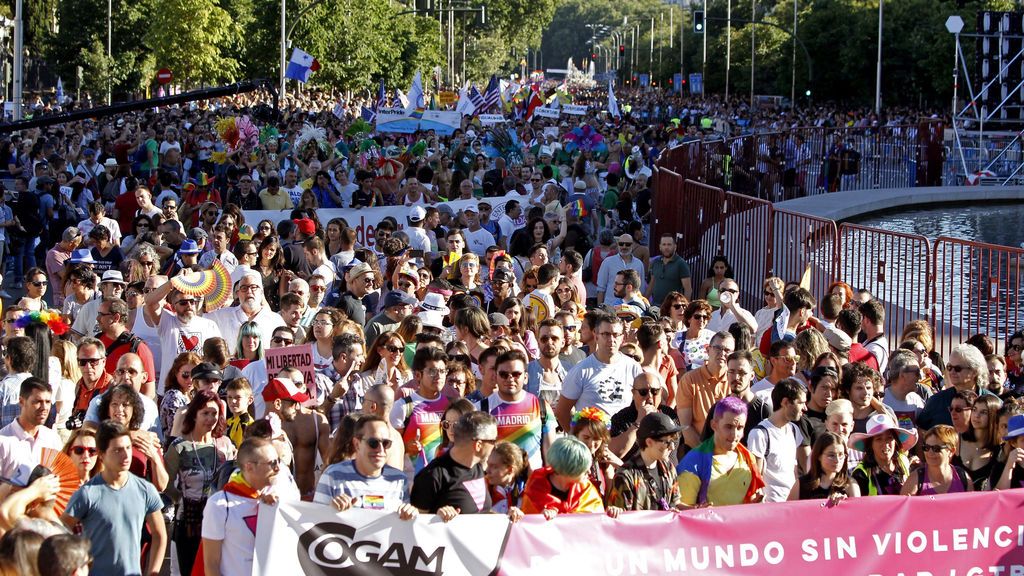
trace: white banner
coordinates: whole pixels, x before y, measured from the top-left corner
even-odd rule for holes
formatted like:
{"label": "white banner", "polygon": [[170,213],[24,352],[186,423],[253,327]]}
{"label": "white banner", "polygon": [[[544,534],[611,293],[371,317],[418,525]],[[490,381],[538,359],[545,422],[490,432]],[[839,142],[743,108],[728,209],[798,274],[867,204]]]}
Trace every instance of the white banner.
{"label": "white banner", "polygon": [[566,114],[573,115],[585,115],[588,110],[588,105],[584,105],[562,104],[561,111]]}
{"label": "white banner", "polygon": [[496,514],[461,515],[446,524],[434,515],[423,515],[412,521],[399,520],[398,514],[355,509],[340,513],[326,505],[298,502],[268,506],[261,503],[258,514],[252,576],[288,576],[304,574],[310,576],[405,574],[411,575],[480,576],[495,573],[510,524],[505,516]]}
{"label": "white banner", "polygon": [[[360,245],[371,248],[375,245],[375,230],[378,224],[386,217],[391,216],[397,220],[399,229],[406,227],[408,217],[412,207],[402,206],[385,206],[368,208],[350,209],[323,209],[317,210],[317,216],[322,226],[326,227],[327,223],[333,218],[341,218],[356,231],[356,240]],[[271,221],[276,228],[277,223],[290,217],[291,210],[248,210],[243,212],[246,223],[250,224],[255,228],[260,221],[265,219]],[[476,204],[478,200],[457,200],[446,203],[457,213],[467,206]]]}
{"label": "white banner", "polygon": [[434,130],[437,135],[444,136],[450,136],[457,129],[461,127],[461,123],[462,115],[458,112],[453,111],[431,110],[425,110],[419,125],[420,130]]}
{"label": "white banner", "polygon": [[486,125],[493,125],[506,122],[508,120],[501,114],[482,114],[478,116],[481,124]]}
{"label": "white banner", "polygon": [[404,133],[413,133],[417,131],[419,127],[419,120],[411,117],[407,111],[403,108],[382,108],[377,111],[376,122],[376,131],[381,132]]}
{"label": "white banner", "polygon": [[559,110],[555,108],[539,107],[534,110],[534,115],[538,117],[549,118],[555,119],[559,118]]}

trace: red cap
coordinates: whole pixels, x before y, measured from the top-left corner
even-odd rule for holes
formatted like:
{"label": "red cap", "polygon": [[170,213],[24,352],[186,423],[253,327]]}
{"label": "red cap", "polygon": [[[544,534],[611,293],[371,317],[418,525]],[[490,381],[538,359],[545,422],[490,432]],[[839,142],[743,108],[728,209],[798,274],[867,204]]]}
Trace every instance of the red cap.
{"label": "red cap", "polygon": [[316,228],[315,224],[312,220],[307,218],[301,219],[296,219],[292,221],[296,224],[301,233],[307,236],[312,236],[315,234]]}
{"label": "red cap", "polygon": [[263,399],[268,403],[272,402],[277,399],[290,400],[301,403],[305,402],[309,400],[308,394],[299,391],[298,387],[288,378],[281,377],[271,379],[262,392]]}

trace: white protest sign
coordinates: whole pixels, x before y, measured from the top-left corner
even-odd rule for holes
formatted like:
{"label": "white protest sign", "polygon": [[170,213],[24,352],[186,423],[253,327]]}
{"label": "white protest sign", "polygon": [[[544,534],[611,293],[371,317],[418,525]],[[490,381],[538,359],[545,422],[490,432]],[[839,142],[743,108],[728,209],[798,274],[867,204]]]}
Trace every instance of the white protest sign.
{"label": "white protest sign", "polygon": [[563,113],[570,115],[585,115],[588,110],[588,106],[584,105],[563,104],[561,109]]}
{"label": "white protest sign", "polygon": [[534,110],[534,115],[538,117],[555,119],[559,118],[559,110],[554,108],[543,107],[539,107]]}
{"label": "white protest sign", "polygon": [[493,125],[506,122],[506,118],[500,114],[482,114],[478,116],[481,124],[486,125]]}

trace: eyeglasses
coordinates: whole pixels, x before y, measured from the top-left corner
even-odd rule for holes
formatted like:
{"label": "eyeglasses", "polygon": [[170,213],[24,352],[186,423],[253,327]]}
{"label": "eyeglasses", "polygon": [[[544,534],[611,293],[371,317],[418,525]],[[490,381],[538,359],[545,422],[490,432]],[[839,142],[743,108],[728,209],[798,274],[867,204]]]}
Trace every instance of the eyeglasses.
{"label": "eyeglasses", "polygon": [[441,377],[445,376],[448,372],[447,368],[438,369],[436,368],[428,368],[423,370],[424,374],[434,378]]}
{"label": "eyeglasses", "polygon": [[446,430],[450,429],[454,427],[455,423],[454,421],[444,420],[440,423],[441,428],[445,430]]}
{"label": "eyeglasses", "polygon": [[99,450],[95,447],[75,446],[70,449],[73,455],[80,456],[84,455],[93,456],[97,455],[98,451]]}
{"label": "eyeglasses", "polygon": [[243,254],[247,256],[256,256],[258,255],[258,251],[247,251],[243,253]]}
{"label": "eyeglasses", "polygon": [[328,320],[314,320],[312,323],[313,326],[332,326],[333,324],[334,323]]}
{"label": "eyeglasses", "polygon": [[497,373],[500,378],[505,380],[510,379],[515,379],[517,380],[523,376],[524,372],[520,371],[509,371],[499,370]]}
{"label": "eyeglasses", "polygon": [[616,338],[621,338],[624,336],[623,332],[599,332],[598,335],[603,337]]}
{"label": "eyeglasses", "polygon": [[384,347],[387,351],[392,353],[395,354],[399,353],[403,351],[403,348],[398,346],[394,346],[390,344],[386,344],[388,345],[384,345]]}
{"label": "eyeglasses", "polygon": [[238,290],[245,292],[256,292],[263,287],[258,284],[249,284],[247,285],[239,285]]}
{"label": "eyeglasses", "polygon": [[735,349],[728,348],[721,345],[710,345],[710,348],[717,350],[722,353],[727,355],[733,353]]}
{"label": "eyeglasses", "polygon": [[931,452],[938,454],[949,448],[946,444],[938,445],[932,445],[926,444],[921,447],[922,452],[926,453]]}
{"label": "eyeglasses", "polygon": [[659,388],[635,388],[633,389],[640,397],[646,398],[649,394],[655,396],[659,395],[663,391]]}
{"label": "eyeglasses", "polygon": [[967,366],[963,366],[947,364],[946,369],[959,374],[961,372],[965,370],[970,370],[971,368]]}
{"label": "eyeglasses", "polygon": [[97,365],[105,359],[101,357],[99,358],[78,358],[78,364],[80,367],[89,366],[93,366]]}
{"label": "eyeglasses", "polygon": [[281,337],[277,336],[272,338],[272,343],[276,344],[280,344],[291,345],[294,340]]}
{"label": "eyeglasses", "polygon": [[371,450],[376,450],[381,448],[382,446],[384,450],[389,450],[394,442],[390,439],[368,438],[364,438],[363,440]]}
{"label": "eyeglasses", "polygon": [[710,316],[706,314],[695,314],[690,318],[699,320],[706,321],[710,319]]}
{"label": "eyeglasses", "polygon": [[950,407],[949,410],[950,413],[961,414],[972,411],[974,407]]}
{"label": "eyeglasses", "polygon": [[672,448],[677,445],[678,441],[675,437],[669,437],[665,438],[654,438],[653,440],[657,442],[665,444],[667,447]]}

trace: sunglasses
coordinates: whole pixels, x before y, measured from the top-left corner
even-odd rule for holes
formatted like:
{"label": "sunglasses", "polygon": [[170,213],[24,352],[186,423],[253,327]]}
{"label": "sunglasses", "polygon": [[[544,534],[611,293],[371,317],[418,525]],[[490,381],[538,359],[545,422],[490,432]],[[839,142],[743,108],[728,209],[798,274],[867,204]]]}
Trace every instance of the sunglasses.
{"label": "sunglasses", "polygon": [[453,428],[456,422],[452,421],[445,420],[440,423],[441,428],[445,430],[448,430]]}
{"label": "sunglasses", "polygon": [[78,364],[80,367],[89,366],[94,366],[98,364],[104,360],[104,358],[78,358]]}
{"label": "sunglasses", "polygon": [[175,304],[177,305],[186,306],[194,306],[197,304],[197,300],[193,299],[182,299],[178,300]]}
{"label": "sunglasses", "polygon": [[962,414],[966,412],[970,412],[973,411],[973,407],[950,407],[949,410],[950,413]]}
{"label": "sunglasses", "polygon": [[98,449],[94,447],[75,446],[70,449],[73,455],[79,456],[86,455],[90,456],[94,456],[98,454]]}
{"label": "sunglasses", "polygon": [[389,352],[394,353],[399,353],[403,351],[402,347],[395,346],[388,344],[383,347]]}
{"label": "sunglasses", "polygon": [[619,248],[620,247],[631,247],[632,245],[632,243],[623,243],[622,242],[618,243]]}
{"label": "sunglasses", "polygon": [[947,364],[946,368],[950,371],[960,374],[959,373],[965,370],[969,370],[971,368],[966,366],[953,365]]}
{"label": "sunglasses", "polygon": [[709,320],[711,316],[704,314],[696,314],[692,316],[692,318],[700,320]]}
{"label": "sunglasses", "polygon": [[926,453],[931,452],[938,454],[949,448],[945,445],[928,445],[926,444],[921,447],[922,452]]}
{"label": "sunglasses", "polygon": [[655,396],[659,395],[663,391],[659,388],[652,389],[650,388],[634,388],[633,390],[640,396],[646,398],[650,394]]}
{"label": "sunglasses", "polygon": [[368,447],[374,450],[380,449],[382,447],[386,450],[390,449],[393,443],[393,441],[389,439],[367,438],[364,438],[364,442],[368,445]]}
{"label": "sunglasses", "polygon": [[496,373],[498,373],[499,377],[503,379],[508,379],[512,378],[515,379],[519,379],[525,373],[521,371],[508,371],[500,370]]}
{"label": "sunglasses", "polygon": [[272,343],[277,344],[281,344],[290,345],[292,344],[294,340],[292,339],[288,339],[280,337],[273,337],[272,339]]}
{"label": "sunglasses", "polygon": [[37,287],[47,286],[49,282],[45,281],[33,281],[28,283],[32,285],[32,286]]}
{"label": "sunglasses", "polygon": [[686,306],[685,304],[677,303],[678,304],[673,304],[671,307],[676,310],[681,310],[685,308]]}

